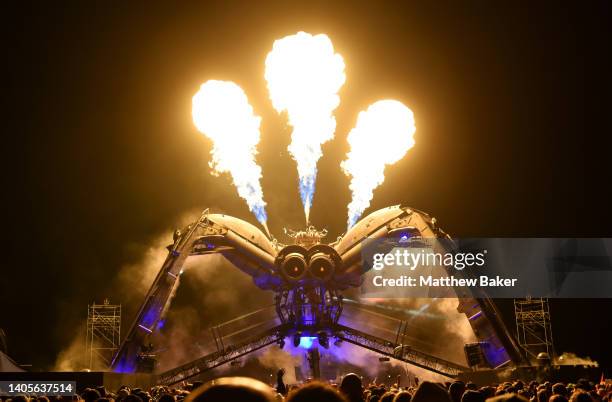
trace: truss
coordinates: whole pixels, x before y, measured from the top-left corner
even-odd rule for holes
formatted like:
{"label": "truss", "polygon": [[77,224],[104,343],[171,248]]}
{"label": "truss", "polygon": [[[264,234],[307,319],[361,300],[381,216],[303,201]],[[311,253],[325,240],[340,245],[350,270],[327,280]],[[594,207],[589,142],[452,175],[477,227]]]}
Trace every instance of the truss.
{"label": "truss", "polygon": [[[158,384],[169,385],[175,384],[201,374],[221,365],[225,364],[273,344],[278,343],[285,338],[287,327],[283,325],[279,325],[241,342],[225,347],[221,336],[212,331],[215,336],[215,344],[218,350],[185,364],[160,374],[158,378]],[[462,372],[471,370],[466,367],[417,350],[406,345],[388,341],[339,324],[335,330],[338,339],[370,350],[379,354],[405,362],[450,378],[454,378]]]}
{"label": "truss", "polygon": [[88,366],[91,370],[97,364],[102,364],[106,369],[110,366],[113,355],[117,352],[120,343],[121,325],[121,305],[111,305],[108,300],[104,300],[104,304],[96,304],[88,305],[88,313],[86,342]]}
{"label": "truss", "polygon": [[439,374],[450,378],[454,378],[462,372],[470,371],[470,369],[460,365],[417,350],[407,345],[404,345],[382,339],[345,326],[338,326],[339,333],[337,337],[342,340],[378,353],[382,355],[396,359]]}
{"label": "truss", "polygon": [[536,358],[539,353],[544,352],[548,354],[549,358],[553,358],[554,351],[548,299],[544,298],[527,298],[525,299],[515,299],[514,301],[518,343],[527,354],[528,358]]}
{"label": "truss", "polygon": [[200,374],[231,361],[242,357],[272,344],[279,342],[282,338],[283,326],[277,326],[258,335],[227,347],[223,346],[222,337],[215,337],[215,343],[217,344],[218,350],[193,361],[165,372],[158,376],[158,383],[165,385],[172,385]]}

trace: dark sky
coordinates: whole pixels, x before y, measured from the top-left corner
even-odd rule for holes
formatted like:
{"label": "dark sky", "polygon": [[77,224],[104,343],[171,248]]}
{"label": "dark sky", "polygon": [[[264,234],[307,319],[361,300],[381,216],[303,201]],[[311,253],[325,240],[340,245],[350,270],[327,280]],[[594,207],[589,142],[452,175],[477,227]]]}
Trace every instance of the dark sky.
{"label": "dark sky", "polygon": [[[455,236],[568,236],[585,237],[612,236],[610,145],[610,27],[612,23],[610,3],[509,2],[498,4],[487,2],[305,2],[301,4],[246,2],[139,4],[131,2],[88,2],[62,7],[56,2],[36,3],[3,11],[5,84],[3,127],[4,251],[0,281],[0,326],[7,331],[10,354],[20,363],[32,363],[38,370],[51,366],[57,354],[74,336],[90,302],[110,296],[117,302],[129,299],[111,286],[123,266],[139,261],[146,246],[175,226],[183,214],[209,207],[255,222],[227,177],[213,177],[207,172],[211,143],[195,130],[191,120],[191,97],[207,79],[233,80],[244,88],[256,112],[263,117],[259,160],[271,231],[279,236],[283,226],[298,228],[303,224],[295,165],[286,151],[290,130],[270,105],[263,76],[265,57],[274,40],[301,30],[328,34],[346,62],[347,81],[341,92],[336,139],[324,146],[311,218],[315,225],[329,228],[331,239],[343,232],[349,198],[348,181],[338,166],[347,151],[346,137],[359,111],[380,98],[396,98],[413,109],[417,122],[416,145],[406,157],[388,170],[385,183],[376,191],[370,210],[402,202],[434,214],[446,231]],[[612,364],[609,342],[611,302],[574,300],[552,303],[556,346]]]}

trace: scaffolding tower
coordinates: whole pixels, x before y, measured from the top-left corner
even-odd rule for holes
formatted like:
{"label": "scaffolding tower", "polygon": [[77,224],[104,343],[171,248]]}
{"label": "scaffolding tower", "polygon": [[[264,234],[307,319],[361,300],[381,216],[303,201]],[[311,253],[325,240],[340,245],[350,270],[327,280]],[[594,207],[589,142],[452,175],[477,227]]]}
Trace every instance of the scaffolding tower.
{"label": "scaffolding tower", "polygon": [[549,306],[547,298],[527,298],[514,299],[515,314],[517,331],[517,340],[529,359],[537,359],[539,354],[543,352],[547,354],[549,359],[554,359],[554,351]]}
{"label": "scaffolding tower", "polygon": [[110,304],[109,300],[105,299],[103,304],[96,304],[88,305],[87,331],[86,340],[86,348],[88,363],[88,367],[91,369],[101,368],[106,369],[110,367],[112,360],[120,345],[121,325],[121,305]]}

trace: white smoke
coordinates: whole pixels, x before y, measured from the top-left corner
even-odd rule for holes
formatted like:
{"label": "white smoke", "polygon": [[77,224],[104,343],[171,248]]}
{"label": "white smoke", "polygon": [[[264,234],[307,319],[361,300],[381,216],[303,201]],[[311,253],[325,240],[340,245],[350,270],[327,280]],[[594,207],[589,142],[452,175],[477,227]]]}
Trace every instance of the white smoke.
{"label": "white smoke", "polygon": [[287,384],[293,384],[297,382],[295,374],[295,367],[302,365],[303,361],[301,355],[293,355],[286,351],[275,346],[270,346],[258,354],[257,359],[263,366],[273,370],[277,370],[281,368],[285,370],[284,381]]}
{"label": "white smoke", "polygon": [[580,357],[573,353],[569,352],[565,352],[560,355],[556,357],[554,363],[560,365],[578,365],[598,367],[599,366],[598,362],[593,360],[589,357]]}

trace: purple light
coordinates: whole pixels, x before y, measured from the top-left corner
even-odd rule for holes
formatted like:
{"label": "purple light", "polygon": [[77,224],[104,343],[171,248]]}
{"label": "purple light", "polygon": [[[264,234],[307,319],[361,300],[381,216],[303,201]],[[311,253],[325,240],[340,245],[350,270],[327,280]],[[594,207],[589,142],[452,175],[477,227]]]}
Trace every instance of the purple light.
{"label": "purple light", "polygon": [[479,311],[479,312],[475,314],[470,317],[469,316],[469,320],[473,320],[476,319],[482,315],[482,311]]}
{"label": "purple light", "polygon": [[304,337],[300,337],[300,340],[299,347],[305,349],[309,349],[312,347],[313,343],[313,342],[316,338],[317,337],[313,337],[303,336]]}
{"label": "purple light", "polygon": [[126,363],[128,362],[122,360],[117,366],[114,370],[114,372],[121,373],[133,373],[136,371],[136,367],[134,363]]}

